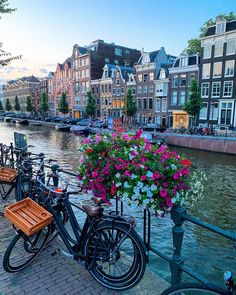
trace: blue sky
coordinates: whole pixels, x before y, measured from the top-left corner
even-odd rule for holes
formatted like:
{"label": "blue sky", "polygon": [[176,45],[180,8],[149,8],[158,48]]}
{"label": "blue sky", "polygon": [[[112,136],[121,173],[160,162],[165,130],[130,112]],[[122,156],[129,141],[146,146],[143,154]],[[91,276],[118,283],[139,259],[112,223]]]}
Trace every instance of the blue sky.
{"label": "blue sky", "polygon": [[163,46],[169,54],[178,55],[186,46],[188,39],[198,36],[200,26],[208,19],[222,13],[236,12],[235,0],[155,0],[147,0],[143,1],[137,0],[67,0],[9,0],[11,7],[16,7],[17,11],[9,15],[3,15],[0,21],[0,40],[3,44],[3,49],[7,50],[14,54],[23,54],[23,60],[12,62],[8,67],[0,68],[0,81],[33,74],[37,76],[45,76],[49,70],[55,71],[57,62],[62,62],[71,55],[73,45],[77,43],[82,46],[90,44],[93,40],[102,39],[106,42],[112,42],[129,47],[147,51],[154,51]]}

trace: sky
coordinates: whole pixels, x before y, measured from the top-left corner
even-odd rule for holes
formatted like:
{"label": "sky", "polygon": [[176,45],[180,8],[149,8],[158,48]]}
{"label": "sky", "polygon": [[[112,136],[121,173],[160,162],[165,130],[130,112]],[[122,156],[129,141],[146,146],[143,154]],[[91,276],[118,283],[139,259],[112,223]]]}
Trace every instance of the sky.
{"label": "sky", "polygon": [[187,40],[198,36],[200,27],[205,21],[222,13],[236,12],[236,0],[144,0],[68,0],[9,0],[9,7],[18,9],[11,14],[2,15],[0,22],[0,40],[3,44],[3,49],[15,55],[23,54],[22,60],[12,62],[8,67],[0,67],[0,83],[8,80],[30,75],[41,77],[47,76],[49,71],[55,71],[57,63],[63,63],[65,59],[71,56],[73,44],[77,44],[81,46],[88,45],[94,40],[101,39],[109,43],[115,42],[116,44],[147,51],[154,51],[163,46],[168,54],[179,55],[187,45]]}

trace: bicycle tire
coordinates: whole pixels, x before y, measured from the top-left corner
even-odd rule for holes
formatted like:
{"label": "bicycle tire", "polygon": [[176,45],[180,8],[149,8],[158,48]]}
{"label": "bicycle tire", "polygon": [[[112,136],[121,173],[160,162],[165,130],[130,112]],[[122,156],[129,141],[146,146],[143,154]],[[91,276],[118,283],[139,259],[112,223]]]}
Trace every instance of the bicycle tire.
{"label": "bicycle tire", "polygon": [[[31,236],[26,236],[23,232],[19,231],[14,237],[7,249],[4,255],[3,260],[3,267],[5,271],[10,273],[17,272],[25,268],[36,259],[43,249],[50,235],[50,229],[51,225],[50,225],[45,228],[39,231]],[[25,256],[28,255],[28,257]],[[42,241],[41,239],[42,236]]]}
{"label": "bicycle tire", "polygon": [[[96,230],[89,235],[85,241],[83,252],[86,258],[86,265],[90,273],[99,283],[108,288],[116,290],[123,290],[131,288],[140,282],[144,274],[146,266],[146,260],[145,247],[141,239],[133,228],[129,233],[129,227],[123,223],[104,221],[96,226]],[[115,252],[113,251],[117,244],[126,236],[119,247]],[[122,267],[122,271],[125,270],[122,274],[118,266],[118,262]],[[114,274],[117,269],[118,271],[118,275]],[[129,262],[130,266],[126,266]]]}
{"label": "bicycle tire", "polygon": [[198,283],[180,283],[182,284],[175,285],[167,289],[163,292],[162,291],[161,295],[211,295],[216,294],[227,295],[231,294],[228,291],[228,290],[221,288],[217,286],[208,286]]}

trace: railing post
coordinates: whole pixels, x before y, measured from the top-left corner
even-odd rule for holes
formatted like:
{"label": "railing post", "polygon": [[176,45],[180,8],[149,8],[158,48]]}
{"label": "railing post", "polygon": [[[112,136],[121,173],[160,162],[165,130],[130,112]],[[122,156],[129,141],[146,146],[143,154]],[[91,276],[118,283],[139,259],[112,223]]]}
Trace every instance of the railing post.
{"label": "railing post", "polygon": [[173,243],[173,254],[171,262],[170,260],[171,278],[171,285],[173,285],[181,283],[182,271],[181,267],[179,266],[183,264],[183,259],[181,256],[181,250],[183,239],[184,234],[184,230],[182,227],[184,220],[181,215],[186,212],[186,209],[180,206],[176,206],[172,208],[171,213],[171,218],[175,224],[172,229]]}

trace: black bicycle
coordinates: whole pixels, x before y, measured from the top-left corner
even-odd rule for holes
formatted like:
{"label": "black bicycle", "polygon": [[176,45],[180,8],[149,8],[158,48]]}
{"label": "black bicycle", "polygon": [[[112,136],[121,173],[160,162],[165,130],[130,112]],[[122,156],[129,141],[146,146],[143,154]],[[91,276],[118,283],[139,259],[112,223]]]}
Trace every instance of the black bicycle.
{"label": "black bicycle", "polygon": [[[82,262],[94,278],[105,287],[118,290],[122,290],[130,288],[138,284],[144,274],[146,266],[146,249],[144,244],[134,228],[136,223],[133,218],[117,215],[117,212],[112,211],[104,212],[104,203],[102,199],[92,197],[96,205],[76,204],[71,203],[68,196],[75,193],[64,190],[53,189],[37,179],[41,186],[45,190],[43,202],[48,211],[52,213],[53,217],[53,222],[68,251],[58,250],[63,254],[76,260]],[[27,236],[20,230],[16,230],[16,235],[10,244],[5,253],[3,260],[3,266],[6,272],[14,272],[22,270],[34,260],[46,246],[52,230],[53,225],[51,224],[32,236]],[[86,218],[82,228],[78,223],[72,207],[74,207],[86,213]],[[60,207],[68,213],[68,221],[71,226],[73,235],[67,230],[60,214]],[[21,250],[19,252],[19,245]]]}

